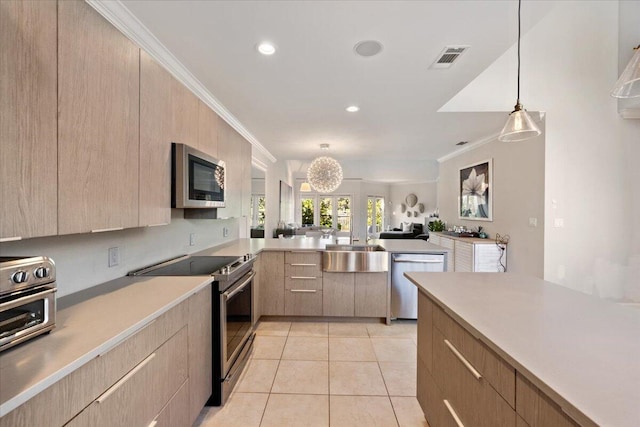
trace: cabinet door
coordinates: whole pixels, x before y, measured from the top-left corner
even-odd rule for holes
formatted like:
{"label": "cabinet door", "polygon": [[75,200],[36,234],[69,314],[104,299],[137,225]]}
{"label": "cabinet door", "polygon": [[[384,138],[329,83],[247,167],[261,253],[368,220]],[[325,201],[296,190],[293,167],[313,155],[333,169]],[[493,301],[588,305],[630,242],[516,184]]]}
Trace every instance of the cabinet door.
{"label": "cabinet door", "polygon": [[285,315],[290,316],[321,316],[323,313],[323,299],[321,290],[313,289],[285,289]]}
{"label": "cabinet door", "polygon": [[172,138],[171,142],[175,142],[185,144],[200,150],[199,141],[199,126],[198,122],[199,110],[199,99],[188,89],[181,83],[172,78],[171,89],[171,101],[173,105],[172,116]]}
{"label": "cabinet door", "polygon": [[171,151],[172,117],[171,87],[173,78],[162,66],[157,63],[145,52],[141,50],[140,67],[140,159],[139,182],[140,187],[139,202],[139,226],[167,224],[171,222]]}
{"label": "cabinet door", "polygon": [[[241,215],[245,217],[250,217],[251,201],[251,179],[252,157],[252,144],[243,139],[242,148],[242,164],[243,172],[241,185],[242,191],[242,211]],[[247,222],[249,225],[250,221]]]}
{"label": "cabinet door", "polygon": [[359,273],[355,274],[355,317],[386,317],[388,308],[388,295],[389,291],[388,282],[388,275],[385,271],[378,273]]}
{"label": "cabinet door", "polygon": [[473,272],[473,267],[474,245],[471,243],[459,241],[454,241],[455,251],[455,268],[454,266],[456,272]]}
{"label": "cabinet door", "polygon": [[260,303],[262,315],[285,315],[285,289],[284,266],[284,252],[269,252],[260,253],[260,268],[258,273],[260,276],[259,280],[260,284]]}
{"label": "cabinet door", "polygon": [[57,113],[56,2],[26,1],[4,1],[0,2],[0,103],[0,201],[0,241],[19,237],[25,238],[57,234]]}
{"label": "cabinet door", "polygon": [[194,425],[189,420],[188,407],[189,409],[189,380],[187,380],[180,388],[158,415],[155,419],[156,424],[151,423],[150,426],[157,427],[169,427]]}
{"label": "cabinet door", "polygon": [[335,316],[354,317],[354,303],[355,281],[354,277],[355,273],[338,273],[324,272],[323,277],[323,316]]}
{"label": "cabinet door", "polygon": [[219,125],[218,148],[219,159],[223,160],[226,164],[225,173],[225,208],[218,208],[218,218],[236,218],[241,216],[242,204],[242,177],[243,173],[241,155],[242,157],[242,137],[236,133],[234,129],[225,122],[221,121]]}
{"label": "cabinet door", "polygon": [[188,348],[189,360],[189,421],[188,426],[193,424],[212,393],[212,320],[212,286],[208,286],[189,298]]}
{"label": "cabinet door", "polygon": [[60,1],[58,5],[58,105],[59,112],[58,129],[58,212],[59,234],[77,233],[103,229],[134,227],[138,225],[139,109],[139,48],[83,1]]}
{"label": "cabinet door", "polygon": [[203,102],[199,99],[198,122],[199,129],[198,136],[198,149],[215,158],[218,158],[218,133],[219,119],[218,115]]}

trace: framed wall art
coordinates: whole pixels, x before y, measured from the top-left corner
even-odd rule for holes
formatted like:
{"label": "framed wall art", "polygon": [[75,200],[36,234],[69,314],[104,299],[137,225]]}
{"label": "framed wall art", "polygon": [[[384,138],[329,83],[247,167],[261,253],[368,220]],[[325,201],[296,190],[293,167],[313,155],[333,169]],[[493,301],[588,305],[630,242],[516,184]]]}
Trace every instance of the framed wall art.
{"label": "framed wall art", "polygon": [[492,158],[475,164],[463,167],[459,169],[459,190],[458,205],[459,219],[486,221],[492,221],[492,195],[493,191],[492,174]]}

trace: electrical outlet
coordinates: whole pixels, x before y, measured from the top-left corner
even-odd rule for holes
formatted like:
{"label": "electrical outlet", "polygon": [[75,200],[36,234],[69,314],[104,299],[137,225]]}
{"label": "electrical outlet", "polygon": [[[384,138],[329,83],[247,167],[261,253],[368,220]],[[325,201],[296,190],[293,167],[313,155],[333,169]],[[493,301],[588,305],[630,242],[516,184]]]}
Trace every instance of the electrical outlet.
{"label": "electrical outlet", "polygon": [[223,237],[228,237],[229,231],[228,227],[223,227]]}
{"label": "electrical outlet", "polygon": [[108,265],[109,267],[113,267],[119,265],[120,261],[120,252],[119,247],[113,247],[108,249]]}
{"label": "electrical outlet", "polygon": [[529,218],[529,226],[532,227],[537,227],[537,218]]}
{"label": "electrical outlet", "polygon": [[194,233],[190,233],[190,238],[189,242],[190,246],[194,246],[196,243],[196,234]]}
{"label": "electrical outlet", "polygon": [[554,221],[554,228],[563,228],[564,226],[564,219],[562,218],[555,218]]}

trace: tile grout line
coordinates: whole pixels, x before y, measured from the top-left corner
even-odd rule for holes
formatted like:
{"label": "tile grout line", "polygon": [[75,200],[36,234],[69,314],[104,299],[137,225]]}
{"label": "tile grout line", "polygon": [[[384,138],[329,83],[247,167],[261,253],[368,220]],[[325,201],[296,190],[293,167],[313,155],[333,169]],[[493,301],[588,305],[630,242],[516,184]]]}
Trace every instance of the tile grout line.
{"label": "tile grout line", "polygon": [[278,364],[268,393],[267,400],[264,407],[260,421],[259,426],[261,426],[264,420],[264,417],[271,397],[272,391],[282,359],[286,345],[288,340],[291,327],[291,322],[289,328],[285,337],[285,342],[282,351],[278,360]]}

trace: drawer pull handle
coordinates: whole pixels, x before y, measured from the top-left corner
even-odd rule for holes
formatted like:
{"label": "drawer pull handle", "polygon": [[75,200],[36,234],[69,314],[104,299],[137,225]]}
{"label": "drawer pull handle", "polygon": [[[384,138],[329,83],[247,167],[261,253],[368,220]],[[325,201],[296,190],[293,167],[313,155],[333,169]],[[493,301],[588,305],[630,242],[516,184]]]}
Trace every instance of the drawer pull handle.
{"label": "drawer pull handle", "polygon": [[458,427],[464,427],[464,425],[461,421],[457,414],[449,402],[445,399],[443,401],[449,412],[452,417],[456,423]]}
{"label": "drawer pull handle", "polygon": [[471,364],[449,341],[445,339],[444,342],[451,351],[463,364],[471,373],[477,380],[481,380],[482,376]]}
{"label": "drawer pull handle", "polygon": [[14,236],[16,237],[12,237],[0,238],[0,242],[7,242],[23,240],[21,236]]}
{"label": "drawer pull handle", "polygon": [[149,427],[155,427],[158,423],[158,421],[157,420],[153,420],[148,426]]}
{"label": "drawer pull handle", "polygon": [[113,228],[95,229],[91,230],[91,233],[99,233],[106,232],[123,230],[125,228],[121,227],[113,227]]}
{"label": "drawer pull handle", "polygon": [[318,278],[314,276],[292,276],[291,279],[297,279],[310,280],[314,280]]}
{"label": "drawer pull handle", "polygon": [[315,293],[318,291],[316,290],[298,289],[291,289],[290,292],[295,293]]}
{"label": "drawer pull handle", "polygon": [[289,265],[293,266],[317,266],[317,264],[305,263],[296,263],[292,264]]}
{"label": "drawer pull handle", "polygon": [[153,353],[145,359],[123,377],[111,387],[100,396],[96,400],[97,403],[103,403],[116,391],[125,383],[146,365],[156,356],[156,353]]}

